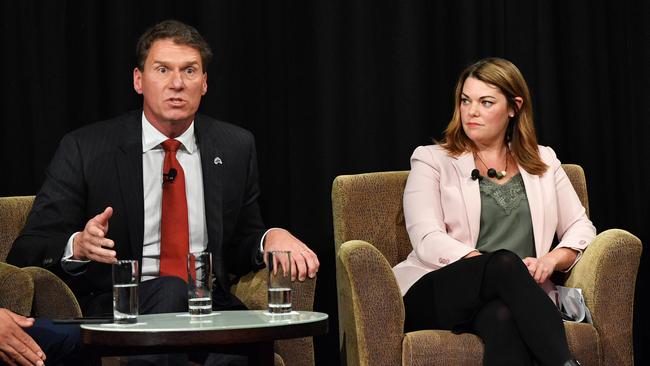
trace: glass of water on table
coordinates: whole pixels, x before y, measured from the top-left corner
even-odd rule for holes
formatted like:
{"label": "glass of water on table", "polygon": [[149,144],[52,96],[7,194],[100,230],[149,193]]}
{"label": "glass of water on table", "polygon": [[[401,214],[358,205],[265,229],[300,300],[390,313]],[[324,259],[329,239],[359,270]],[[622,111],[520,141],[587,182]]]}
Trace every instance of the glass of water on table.
{"label": "glass of water on table", "polygon": [[188,306],[190,315],[207,315],[211,314],[212,310],[212,260],[210,252],[201,252],[197,253],[188,253]]}
{"label": "glass of water on table", "polygon": [[114,323],[123,324],[136,323],[138,314],[138,295],[137,291],[139,280],[139,268],[137,260],[119,260],[112,264],[113,296],[113,311]]}
{"label": "glass of water on table", "polygon": [[291,251],[272,251],[268,253],[267,263],[268,275],[268,312],[272,314],[283,314],[290,313],[292,309],[291,290],[292,292],[291,269]]}

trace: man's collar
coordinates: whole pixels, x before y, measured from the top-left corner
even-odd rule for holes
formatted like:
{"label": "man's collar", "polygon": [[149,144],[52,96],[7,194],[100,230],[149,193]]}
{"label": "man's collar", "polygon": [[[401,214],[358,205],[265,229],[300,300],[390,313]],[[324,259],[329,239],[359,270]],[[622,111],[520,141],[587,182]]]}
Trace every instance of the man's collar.
{"label": "man's collar", "polygon": [[[163,142],[169,138],[155,128],[147,119],[143,111],[142,116],[142,151],[146,152],[159,146]],[[193,154],[197,149],[197,147],[194,130],[194,120],[192,122],[185,132],[181,135],[175,138],[176,140],[180,141],[182,145],[188,153]]]}

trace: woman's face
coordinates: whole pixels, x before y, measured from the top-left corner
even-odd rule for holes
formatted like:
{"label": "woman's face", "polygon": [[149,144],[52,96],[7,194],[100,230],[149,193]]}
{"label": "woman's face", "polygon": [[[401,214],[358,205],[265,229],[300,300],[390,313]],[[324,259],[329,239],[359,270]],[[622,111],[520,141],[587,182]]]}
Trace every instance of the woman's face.
{"label": "woman's face", "polygon": [[470,77],[465,80],[463,86],[460,101],[460,113],[463,130],[470,139],[479,147],[493,147],[504,142],[506,130],[508,125],[509,117],[514,116],[514,111],[509,106],[505,95],[495,86],[486,83],[474,78]]}

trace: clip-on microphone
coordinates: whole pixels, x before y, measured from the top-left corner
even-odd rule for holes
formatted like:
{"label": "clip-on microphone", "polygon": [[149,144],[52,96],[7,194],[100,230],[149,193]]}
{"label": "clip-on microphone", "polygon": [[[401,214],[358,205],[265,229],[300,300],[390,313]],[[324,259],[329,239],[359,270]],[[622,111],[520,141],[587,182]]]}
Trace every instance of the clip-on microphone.
{"label": "clip-on microphone", "polygon": [[177,175],[177,170],[174,168],[170,168],[169,172],[167,173],[163,173],[163,186],[164,184],[165,183],[172,183]]}
{"label": "clip-on microphone", "polygon": [[479,170],[477,169],[473,169],[471,173],[471,179],[473,180],[477,180],[477,178],[480,182],[483,178],[483,176],[481,176]]}

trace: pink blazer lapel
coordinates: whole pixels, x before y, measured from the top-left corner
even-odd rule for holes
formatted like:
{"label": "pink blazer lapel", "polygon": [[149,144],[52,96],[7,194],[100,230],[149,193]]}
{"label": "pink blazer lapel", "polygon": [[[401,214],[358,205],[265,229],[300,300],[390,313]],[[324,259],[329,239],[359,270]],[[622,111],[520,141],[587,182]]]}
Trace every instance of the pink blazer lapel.
{"label": "pink blazer lapel", "polygon": [[542,253],[544,238],[544,230],[545,220],[544,213],[542,189],[539,176],[530,174],[524,170],[520,165],[519,170],[523,180],[526,191],[526,194],[529,205],[532,223],[533,223],[533,230],[536,252],[538,253]]}
{"label": "pink blazer lapel", "polygon": [[[458,183],[461,189],[467,217],[471,241],[475,245],[477,241],[480,228],[481,200],[478,180],[471,180],[471,171],[476,168],[472,154],[467,153],[460,156],[452,162],[458,177]],[[458,207],[453,209],[461,210],[462,208]]]}

